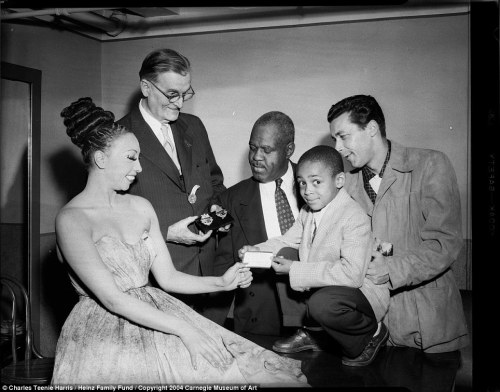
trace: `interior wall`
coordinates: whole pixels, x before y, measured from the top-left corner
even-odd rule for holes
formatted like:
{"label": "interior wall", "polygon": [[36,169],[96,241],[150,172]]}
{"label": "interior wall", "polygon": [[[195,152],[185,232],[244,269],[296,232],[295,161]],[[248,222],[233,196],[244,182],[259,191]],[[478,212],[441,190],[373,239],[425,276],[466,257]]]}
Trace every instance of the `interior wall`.
{"label": "interior wall", "polygon": [[184,111],[198,115],[206,125],[214,152],[225,176],[225,185],[230,186],[251,175],[247,162],[248,140],[252,125],[259,116],[268,111],[279,110],[289,115],[296,126],[296,150],[292,159],[296,161],[304,151],[317,144],[331,144],[326,116],[330,106],[342,98],[359,93],[373,95],[379,102],[386,116],[388,138],[409,146],[440,149],[448,155],[457,174],[462,203],[463,231],[465,237],[470,238],[468,207],[470,182],[468,144],[469,127],[468,110],[468,15],[367,21],[314,26],[267,29],[107,42],[102,45],[103,104],[120,118],[136,103],[139,92],[139,71],[143,58],[154,48],[169,47],[178,50],[189,58],[193,66],[192,85],[197,95],[185,104]]}
{"label": "interior wall", "polygon": [[63,108],[81,96],[92,96],[97,102],[101,102],[101,43],[76,34],[45,27],[30,26],[2,23],[1,28],[1,61],[41,70],[42,72],[42,99],[40,185],[41,233],[54,233],[54,220],[59,209],[84,187],[86,176],[79,153],[66,134],[60,113]]}

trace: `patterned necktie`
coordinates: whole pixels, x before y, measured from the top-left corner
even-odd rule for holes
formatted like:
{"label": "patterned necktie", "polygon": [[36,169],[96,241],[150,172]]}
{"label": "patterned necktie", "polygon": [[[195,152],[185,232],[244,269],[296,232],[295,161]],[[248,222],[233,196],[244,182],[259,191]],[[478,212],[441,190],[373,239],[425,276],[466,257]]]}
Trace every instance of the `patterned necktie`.
{"label": "patterned necktie", "polygon": [[280,188],[283,181],[280,177],[279,179],[275,180],[276,184],[275,197],[275,201],[277,210],[278,218],[281,234],[284,234],[293,224],[295,220],[291,209],[289,204],[285,192]]}
{"label": "patterned necktie", "polygon": [[179,172],[181,172],[181,168],[178,159],[174,142],[172,139],[170,132],[169,133],[170,128],[169,124],[165,123],[162,123],[161,127],[161,131],[163,135],[164,139],[163,146],[166,151],[172,159],[177,168],[178,168]]}
{"label": "patterned necktie", "polygon": [[376,198],[377,194],[373,189],[369,181],[374,177],[375,177],[375,173],[372,172],[368,167],[364,166],[362,169],[362,171],[364,187],[367,193],[373,204],[375,203]]}

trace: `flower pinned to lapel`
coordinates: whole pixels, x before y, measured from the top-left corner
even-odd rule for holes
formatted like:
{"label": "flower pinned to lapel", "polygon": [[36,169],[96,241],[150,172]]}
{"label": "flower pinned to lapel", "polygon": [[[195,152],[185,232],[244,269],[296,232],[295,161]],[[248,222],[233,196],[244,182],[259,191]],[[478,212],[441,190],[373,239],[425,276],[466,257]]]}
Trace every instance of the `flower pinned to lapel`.
{"label": "flower pinned to lapel", "polygon": [[187,141],[188,140],[184,139],[184,143],[187,148],[191,148],[192,146],[192,144]]}

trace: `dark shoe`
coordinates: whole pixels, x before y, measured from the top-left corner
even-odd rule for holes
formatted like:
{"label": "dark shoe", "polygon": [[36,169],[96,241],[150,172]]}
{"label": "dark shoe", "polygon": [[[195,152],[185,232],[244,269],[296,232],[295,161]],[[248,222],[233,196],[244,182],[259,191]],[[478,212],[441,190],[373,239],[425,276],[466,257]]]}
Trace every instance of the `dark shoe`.
{"label": "dark shoe", "polygon": [[386,326],[382,322],[381,329],[378,335],[373,337],[364,349],[360,355],[355,358],[342,357],[342,364],[349,366],[364,366],[368,365],[372,363],[381,347],[384,346],[387,341],[389,336],[389,332]]}
{"label": "dark shoe", "polygon": [[282,353],[293,353],[303,351],[305,350],[322,351],[317,341],[312,337],[310,333],[302,328],[299,328],[294,335],[287,338],[276,341],[272,347],[274,351]]}

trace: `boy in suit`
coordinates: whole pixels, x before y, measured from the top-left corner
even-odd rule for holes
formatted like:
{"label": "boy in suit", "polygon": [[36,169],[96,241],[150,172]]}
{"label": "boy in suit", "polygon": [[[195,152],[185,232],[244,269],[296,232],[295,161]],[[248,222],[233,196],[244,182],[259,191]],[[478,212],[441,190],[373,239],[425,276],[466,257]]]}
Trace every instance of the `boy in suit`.
{"label": "boy in suit", "polygon": [[364,366],[371,363],[379,350],[386,342],[389,336],[387,328],[381,321],[387,311],[389,300],[388,286],[376,285],[365,277],[372,253],[372,240],[370,222],[365,212],[343,188],[345,178],[342,157],[334,148],[327,146],[315,146],[302,155],[297,164],[297,180],[300,192],[306,203],[292,227],[283,235],[253,246],[245,246],[240,251],[240,258],[247,251],[271,251],[275,254],[286,246],[298,249],[300,261],[274,256],[272,267],[277,274],[288,274],[291,288],[297,291],[310,293],[307,302],[307,313],[303,328],[299,328],[293,336],[276,341],[272,349],[279,352],[288,353],[311,349],[320,351],[318,330],[323,330],[341,346],[343,354],[342,363],[348,366]]}

